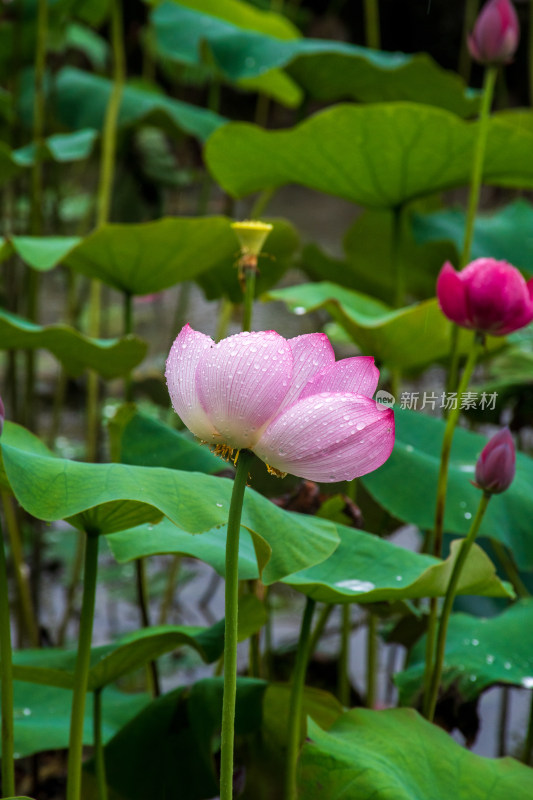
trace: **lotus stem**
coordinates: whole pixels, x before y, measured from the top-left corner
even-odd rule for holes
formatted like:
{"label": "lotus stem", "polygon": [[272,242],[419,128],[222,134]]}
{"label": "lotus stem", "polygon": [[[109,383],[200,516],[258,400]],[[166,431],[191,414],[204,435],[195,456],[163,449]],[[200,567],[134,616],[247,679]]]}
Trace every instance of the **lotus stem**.
{"label": "lotus stem", "polygon": [[503,568],[517,596],[522,599],[523,598],[531,597],[531,594],[522,580],[512,554],[508,553],[507,548],[497,540],[493,539],[491,544],[496,556]]}
{"label": "lotus stem", "polygon": [[[449,463],[453,438],[460,414],[461,406],[461,396],[466,391],[478,357],[484,342],[483,334],[476,333],[473,345],[469,353],[468,359],[464,369],[458,389],[456,406],[451,410],[446,423],[441,449],[441,456],[438,480],[434,530],[433,537],[433,554],[437,557],[441,558]],[[425,690],[424,695],[426,702],[429,698],[431,674],[433,670],[434,658],[433,660],[436,631],[438,604],[438,598],[431,598],[426,643],[426,658],[424,682]]]}
{"label": "lotus stem", "polygon": [[226,337],[233,312],[234,306],[231,300],[227,297],[223,297],[220,302],[219,312],[215,337],[217,342]]}
{"label": "lotus stem", "polygon": [[349,603],[341,605],[341,615],[342,619],[341,626],[341,645],[339,657],[339,679],[338,694],[340,702],[343,706],[348,707],[350,702],[350,685],[349,672],[350,652],[349,652],[351,625],[351,617],[350,615],[351,607]]}
{"label": "lotus stem", "polygon": [[85,545],[85,538],[84,534],[80,533],[78,539],[74,559],[71,570],[71,574],[66,593],[65,609],[58,629],[57,642],[58,646],[63,646],[65,641],[66,631],[73,611],[76,592],[81,576],[84,561]]}
{"label": "lotus stem", "polygon": [[224,683],[222,717],[221,748],[220,800],[233,800],[233,765],[234,731],[237,673],[238,613],[238,563],[240,528],[244,495],[250,465],[254,454],[247,450],[240,450],[233,487],[228,520],[225,571],[225,627],[224,650]]}
{"label": "lotus stem", "polygon": [[[133,331],[133,309],[132,296],[130,292],[123,292],[124,310],[124,335],[130,335]],[[133,384],[132,373],[131,369],[124,379],[124,398],[126,402],[131,402],[133,399]]]}
{"label": "lotus stem", "polygon": [[83,733],[86,696],[89,673],[98,563],[99,536],[87,534],[86,539],[83,594],[77,654],[74,677],[74,687],[72,703],[68,757],[68,766],[66,800],[81,800]]}
{"label": "lotus stem", "polygon": [[446,423],[442,444],[440,465],[438,481],[434,531],[434,556],[441,558],[442,543],[449,463],[454,434],[459,419],[461,408],[461,396],[466,392],[479,355],[485,342],[482,334],[476,333],[473,345],[470,350],[457,391],[457,404],[451,411]]}
{"label": "lotus stem", "polygon": [[480,0],[466,0],[463,21],[463,25],[460,54],[458,65],[458,72],[467,85],[470,81],[471,65],[472,61],[470,55],[468,47],[468,36],[474,25],[478,13]]}
{"label": "lotus stem", "polygon": [[[475,220],[478,210],[486,148],[487,143],[491,110],[497,73],[497,67],[487,67],[485,72],[482,98],[478,122],[478,134],[473,156],[473,161],[465,226],[464,243],[459,265],[462,269],[469,262],[473,240]],[[459,332],[457,326],[453,324],[450,349],[450,365],[447,380],[447,391],[452,391],[457,382],[460,355],[458,345]]]}
{"label": "lotus stem", "polygon": [[287,746],[287,755],[285,783],[285,800],[297,800],[298,795],[297,784],[297,768],[300,745],[302,716],[303,694],[305,683],[305,679],[310,653],[310,639],[311,625],[316,602],[307,596],[301,628],[292,680],[289,714],[289,722]]}
{"label": "lotus stem", "polygon": [[509,706],[510,688],[507,686],[503,686],[501,690],[499,714],[498,735],[498,750],[497,754],[500,758],[507,754],[507,747],[506,743],[507,735],[509,712]]}
{"label": "lotus stem", "polygon": [[[96,223],[99,228],[109,221],[115,169],[118,118],[125,79],[125,57],[123,41],[123,29],[121,0],[113,0],[111,7],[111,32],[113,59],[113,85],[107,106],[102,137],[102,153],[97,203]],[[88,374],[87,399],[88,410],[87,423],[87,457],[89,461],[95,461],[97,456],[99,420],[99,395],[98,374],[91,369]],[[101,282],[93,278],[91,282],[89,309],[89,335],[97,339],[100,334],[101,308]]]}
{"label": "lotus stem", "polygon": [[48,29],[48,0],[38,0],[37,7],[37,31],[34,70],[33,134],[33,143],[35,148],[34,161],[32,166],[31,189],[31,203],[30,222],[32,234],[39,236],[42,232],[42,224],[43,192],[41,147],[43,142],[45,113],[45,93],[44,86],[46,62],[46,49]]}
{"label": "lotus stem", "polygon": [[[143,558],[135,560],[136,581],[137,591],[137,600],[141,618],[141,624],[143,628],[150,628],[149,603],[149,598],[146,577],[145,562]],[[160,682],[156,661],[150,661],[147,665],[147,681],[149,690],[152,697],[156,697],[160,696]]]}
{"label": "lotus stem", "polygon": [[106,776],[105,757],[102,735],[102,689],[100,688],[93,691],[93,732],[94,754],[95,767],[97,783],[98,800],[107,800],[108,796]]}
{"label": "lotus stem", "polygon": [[259,193],[252,207],[250,214],[250,219],[259,219],[263,216],[266,209],[276,191],[276,187],[271,187],[263,190]]}
{"label": "lotus stem", "polygon": [[14,711],[11,634],[9,606],[7,567],[4,544],[3,533],[0,528],[0,668],[1,690],[1,740],[2,744],[1,765],[2,788],[3,796],[15,796],[14,749],[14,726],[13,717]]}
{"label": "lotus stem", "polygon": [[528,44],[529,80],[529,86],[530,104],[533,105],[533,0],[531,0],[529,9],[528,32]]}
{"label": "lotus stem", "polygon": [[438,630],[435,659],[427,704],[427,717],[429,721],[433,721],[438,695],[444,659],[447,633],[449,621],[457,591],[460,576],[477,534],[492,494],[483,491],[479,504],[478,509],[467,536],[463,541],[453,568],[446,592]]}
{"label": "lotus stem", "polygon": [[377,616],[369,610],[368,616],[367,631],[367,683],[366,704],[369,709],[375,708],[377,695],[377,680],[378,656]]}
{"label": "lotus stem", "polygon": [[24,560],[20,531],[12,500],[7,491],[1,489],[2,504],[10,543],[12,563],[14,568],[20,606],[25,630],[32,647],[39,648],[39,629],[32,600],[28,577],[28,568]]}
{"label": "lotus stem", "polygon": [[478,134],[474,152],[470,186],[470,190],[465,227],[465,234],[460,266],[464,267],[469,261],[473,238],[475,220],[479,204],[484,162],[489,129],[490,114],[497,74],[497,67],[486,67],[481,105],[478,123]]}
{"label": "lotus stem", "polygon": [[533,751],[533,692],[532,694],[530,703],[530,707],[528,725],[522,758],[523,763],[527,765],[531,764],[531,759]]}
{"label": "lotus stem", "polygon": [[367,48],[380,49],[381,45],[380,23],[379,14],[379,4],[378,0],[365,0],[364,6],[365,26],[365,40]]}
{"label": "lotus stem", "polygon": [[334,604],[325,604],[323,607],[318,617],[318,620],[312,633],[309,649],[309,657],[311,658],[316,650],[322,634],[335,606]]}
{"label": "lotus stem", "polygon": [[[46,61],[46,46],[48,27],[48,0],[38,0],[37,9],[36,44],[34,68],[33,138],[35,154],[31,175],[30,231],[33,236],[39,236],[42,232],[43,189],[41,148],[43,140],[44,129],[45,99],[44,84]],[[35,384],[36,354],[34,350],[28,349],[26,355],[25,409],[24,416],[27,427],[33,430],[36,423],[34,394]],[[40,276],[36,270],[27,267],[27,315],[30,321],[36,322],[38,318]]]}
{"label": "lotus stem", "polygon": [[243,309],[243,316],[242,327],[243,331],[252,331],[252,320],[256,278],[256,269],[254,266],[245,268],[245,287]]}
{"label": "lotus stem", "polygon": [[165,588],[160,608],[159,615],[158,624],[163,625],[167,623],[169,612],[172,606],[181,564],[182,558],[181,554],[177,554],[172,557],[172,561],[169,569]]}

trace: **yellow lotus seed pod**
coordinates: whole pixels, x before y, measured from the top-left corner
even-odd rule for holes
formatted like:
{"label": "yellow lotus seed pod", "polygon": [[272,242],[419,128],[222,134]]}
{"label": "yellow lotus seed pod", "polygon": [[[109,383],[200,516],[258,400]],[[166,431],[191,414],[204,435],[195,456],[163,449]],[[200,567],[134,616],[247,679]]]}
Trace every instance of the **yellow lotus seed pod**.
{"label": "yellow lotus seed pod", "polygon": [[273,227],[271,224],[250,220],[235,222],[231,225],[237,236],[243,254],[248,255],[258,256],[262,249],[266,239]]}

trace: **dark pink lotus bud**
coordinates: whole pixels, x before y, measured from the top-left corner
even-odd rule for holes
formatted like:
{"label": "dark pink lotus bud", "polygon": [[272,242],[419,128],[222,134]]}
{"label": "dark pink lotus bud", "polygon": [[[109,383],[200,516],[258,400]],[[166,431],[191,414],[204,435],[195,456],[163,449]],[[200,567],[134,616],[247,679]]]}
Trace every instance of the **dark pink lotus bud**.
{"label": "dark pink lotus bud", "polygon": [[1,396],[0,397],[0,436],[2,433],[5,417],[5,410],[3,402]]}
{"label": "dark pink lotus bud", "polygon": [[520,39],[520,30],[517,15],[511,0],[490,0],[483,8],[476,21],[473,32],[468,38],[468,45],[470,53],[473,59],[482,64],[496,65],[510,63],[515,53]]}
{"label": "dark pink lotus bud", "polygon": [[456,272],[450,263],[446,262],[439,275],[437,282],[437,298],[442,311],[452,321],[460,326],[496,336],[506,335],[527,325],[533,320],[533,279],[527,283],[519,271],[509,263],[488,258],[481,258],[472,262],[462,271]]}
{"label": "dark pink lotus bud", "polygon": [[476,479],[475,486],[490,494],[498,494],[508,489],[514,478],[516,467],[515,463],[516,459],[514,443],[509,429],[505,428],[492,437],[482,451],[477,462],[475,475]]}

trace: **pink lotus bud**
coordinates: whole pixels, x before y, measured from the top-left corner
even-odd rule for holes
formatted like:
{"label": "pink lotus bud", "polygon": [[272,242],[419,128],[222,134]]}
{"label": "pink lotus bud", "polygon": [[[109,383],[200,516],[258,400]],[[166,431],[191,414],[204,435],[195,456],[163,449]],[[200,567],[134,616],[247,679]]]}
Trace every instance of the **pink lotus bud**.
{"label": "pink lotus bud", "polygon": [[517,15],[511,0],[490,0],[483,8],[476,21],[473,32],[468,38],[468,46],[472,58],[482,64],[496,65],[510,63],[516,51],[520,36],[520,30]]}
{"label": "pink lotus bud", "polygon": [[495,260],[490,258],[481,258],[472,262],[462,271],[456,272],[449,262],[444,264],[437,281],[437,297],[442,311],[452,321],[460,326],[496,336],[506,335],[527,325],[533,320],[533,279],[526,283],[520,272],[508,262]]}
{"label": "pink lotus bud", "polygon": [[487,493],[498,494],[508,489],[514,478],[516,467],[515,463],[516,459],[514,443],[509,429],[505,428],[492,437],[482,451],[476,465],[476,480],[475,485]]}
{"label": "pink lotus bud", "polygon": [[5,410],[3,402],[1,396],[0,397],[0,435],[1,435],[3,428],[5,417]]}
{"label": "pink lotus bud", "polygon": [[173,406],[186,426],[200,439],[215,446],[215,451],[226,457],[241,449],[250,449],[276,474],[289,473],[312,481],[329,482],[349,480],[375,470],[388,459],[394,444],[394,412],[372,400],[380,376],[372,357],[360,356],[336,361],[333,349],[325,333],[312,333],[286,339],[273,331],[247,332],[228,337],[215,344],[212,339],[186,325],[175,340],[166,363],[166,378]]}

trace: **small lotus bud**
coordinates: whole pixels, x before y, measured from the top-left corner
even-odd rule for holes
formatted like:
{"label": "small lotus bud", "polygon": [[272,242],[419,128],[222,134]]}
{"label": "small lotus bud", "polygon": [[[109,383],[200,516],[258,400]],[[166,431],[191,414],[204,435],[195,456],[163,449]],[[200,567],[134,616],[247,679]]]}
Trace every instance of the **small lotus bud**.
{"label": "small lotus bud", "polygon": [[475,485],[486,493],[497,494],[507,490],[515,477],[516,459],[514,443],[509,429],[505,428],[492,437],[482,451],[477,462],[475,475],[476,479]]}
{"label": "small lotus bud", "polygon": [[517,15],[511,0],[490,0],[483,8],[477,19],[472,33],[468,38],[468,48],[473,59],[480,63],[491,65],[507,64],[511,61],[516,51],[520,36],[520,30]]}
{"label": "small lotus bud", "polygon": [[5,417],[5,410],[3,402],[1,396],[0,397],[0,436],[2,433]]}
{"label": "small lotus bud", "polygon": [[265,223],[258,221],[233,222],[231,226],[238,238],[243,255],[259,256],[266,239],[273,227],[271,224]]}

